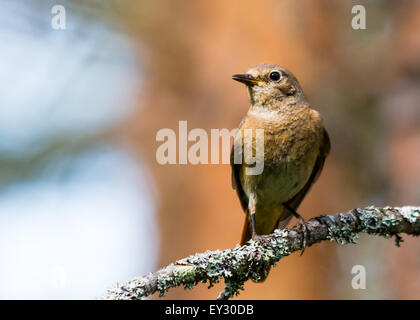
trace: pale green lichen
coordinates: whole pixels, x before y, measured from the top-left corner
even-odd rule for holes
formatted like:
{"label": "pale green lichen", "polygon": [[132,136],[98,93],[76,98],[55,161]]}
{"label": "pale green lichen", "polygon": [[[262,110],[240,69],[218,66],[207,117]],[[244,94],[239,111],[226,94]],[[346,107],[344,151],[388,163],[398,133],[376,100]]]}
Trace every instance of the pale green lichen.
{"label": "pale green lichen", "polygon": [[174,277],[175,285],[184,284],[184,288],[188,289],[192,289],[194,286],[195,279],[196,275],[195,267],[193,266],[178,266],[174,271]]}
{"label": "pale green lichen", "polygon": [[389,228],[390,227],[398,225],[399,222],[396,216],[393,212],[389,211],[386,211],[387,215],[385,215],[382,217],[382,221],[381,221],[384,226]]}
{"label": "pale green lichen", "polygon": [[410,206],[407,206],[403,207],[399,207],[395,208],[398,209],[401,213],[403,217],[411,223],[416,223],[420,218],[420,211],[419,207]]}
{"label": "pale green lichen", "polygon": [[290,255],[293,252],[290,250],[296,250],[299,248],[290,248],[288,242],[289,231],[285,229],[281,230],[277,229],[274,231],[274,235],[273,240],[275,240],[273,244],[273,245],[275,249],[275,260],[277,261],[283,257]]}
{"label": "pale green lichen", "polygon": [[[239,294],[247,280],[259,281],[262,275],[266,274],[270,266],[275,266],[279,260],[302,247],[302,237],[295,228],[290,230],[275,230],[272,236],[262,241],[249,241],[246,246],[237,246],[233,249],[210,251],[188,257],[166,267],[154,274],[134,279],[109,292],[108,297],[126,299],[137,299],[152,294],[157,290],[162,297],[170,288],[181,285],[190,289],[200,282],[209,283],[209,288],[225,278],[225,297],[231,297]],[[420,207],[410,207],[396,208],[386,207],[381,209],[372,206],[367,208],[354,210],[348,213],[330,217],[330,219],[321,219],[328,225],[326,238],[342,244],[351,243],[356,243],[358,236],[358,232],[381,235],[387,238],[395,236],[395,242],[398,247],[403,240],[396,232],[405,232],[398,225],[412,223],[407,233],[415,235],[420,234],[419,224],[420,214]]]}
{"label": "pale green lichen", "polygon": [[385,213],[383,213],[377,208],[373,206],[363,209],[357,209],[361,213],[360,217],[361,223],[361,232],[365,232],[371,234],[380,235],[386,238],[390,238],[395,235],[395,244],[398,248],[403,240],[398,234],[389,232],[390,228],[399,225],[401,219],[395,214],[394,209],[400,212],[403,217],[410,223],[414,223],[418,221],[420,214],[420,210],[416,207],[405,207],[399,208],[385,207],[381,210]]}
{"label": "pale green lichen", "polygon": [[358,235],[356,232],[352,231],[352,227],[351,227],[350,223],[352,223],[352,219],[346,215],[340,214],[340,220],[341,224],[340,226],[336,225],[328,225],[328,232],[327,239],[331,241],[335,241],[340,244],[357,243]]}
{"label": "pale green lichen", "polygon": [[377,234],[380,233],[380,230],[382,226],[380,217],[379,217],[375,207],[371,206],[364,209],[357,209],[360,214],[359,218],[361,223],[360,224],[360,228],[362,232],[373,233]]}
{"label": "pale green lichen", "polygon": [[162,273],[158,275],[157,288],[159,292],[159,296],[161,297],[164,296],[165,292],[169,290],[170,286],[166,285],[171,283],[172,278],[168,275],[164,273]]}
{"label": "pale green lichen", "polygon": [[[240,290],[243,290],[243,286],[244,282],[250,279],[257,282],[260,280],[262,275],[267,273],[268,268],[276,263],[280,259],[285,256],[290,254],[289,244],[287,239],[288,233],[286,230],[276,230],[273,237],[266,241],[258,241],[250,240],[247,244],[246,248],[237,246],[233,249],[218,251],[212,257],[207,259],[207,263],[202,272],[206,274],[205,277],[211,277],[210,284],[221,281],[221,278],[225,278],[225,284],[224,296],[231,297],[239,294]],[[224,261],[229,265],[229,271],[227,271]],[[194,263],[194,259],[188,259],[189,263]]]}

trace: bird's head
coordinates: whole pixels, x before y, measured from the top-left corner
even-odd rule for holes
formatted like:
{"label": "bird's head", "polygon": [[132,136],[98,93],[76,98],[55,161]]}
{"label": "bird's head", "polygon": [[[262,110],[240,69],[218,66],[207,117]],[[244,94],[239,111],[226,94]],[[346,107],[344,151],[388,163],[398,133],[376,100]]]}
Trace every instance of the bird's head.
{"label": "bird's head", "polygon": [[290,102],[297,101],[301,99],[304,99],[303,92],[299,83],[292,73],[286,69],[276,64],[260,64],[250,69],[244,74],[236,74],[231,77],[235,80],[245,84],[248,88],[252,105],[269,106],[277,104],[279,101]]}

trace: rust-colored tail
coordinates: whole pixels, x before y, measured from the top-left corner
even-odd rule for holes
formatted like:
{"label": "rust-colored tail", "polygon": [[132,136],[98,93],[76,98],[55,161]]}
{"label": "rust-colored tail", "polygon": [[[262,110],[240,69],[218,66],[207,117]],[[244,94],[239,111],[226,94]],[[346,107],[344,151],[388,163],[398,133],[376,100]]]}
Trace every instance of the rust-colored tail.
{"label": "rust-colored tail", "polygon": [[252,232],[248,217],[248,213],[246,213],[243,227],[242,234],[241,238],[240,243],[241,246],[246,244],[252,237]]}

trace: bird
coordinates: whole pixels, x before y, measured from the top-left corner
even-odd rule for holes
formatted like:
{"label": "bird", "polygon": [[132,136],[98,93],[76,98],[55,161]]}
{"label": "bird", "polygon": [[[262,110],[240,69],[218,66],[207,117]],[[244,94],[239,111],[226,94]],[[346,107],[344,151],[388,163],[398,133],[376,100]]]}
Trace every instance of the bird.
{"label": "bird", "polygon": [[[246,213],[240,244],[244,246],[250,239],[262,241],[263,235],[271,234],[276,229],[282,229],[286,227],[294,215],[298,220],[298,224],[303,232],[302,254],[306,246],[307,230],[305,221],[297,211],[299,206],[322,171],[326,159],[330,151],[330,140],[321,116],[319,112],[312,108],[306,99],[301,86],[296,78],[290,71],[283,67],[275,64],[261,64],[251,68],[244,74],[234,74],[231,79],[244,83],[248,90],[250,105],[248,112],[240,124],[233,143],[241,146],[239,157],[235,159],[235,146],[232,147],[230,160],[232,172],[232,187],[236,190],[242,209]],[[252,168],[253,164],[250,157],[255,156],[246,152],[247,148],[256,154],[258,140],[254,136],[250,139],[244,139],[248,128],[254,133],[257,129],[263,129],[263,160],[263,171],[258,174],[249,174],[246,168]],[[262,274],[260,282],[266,280]]]}

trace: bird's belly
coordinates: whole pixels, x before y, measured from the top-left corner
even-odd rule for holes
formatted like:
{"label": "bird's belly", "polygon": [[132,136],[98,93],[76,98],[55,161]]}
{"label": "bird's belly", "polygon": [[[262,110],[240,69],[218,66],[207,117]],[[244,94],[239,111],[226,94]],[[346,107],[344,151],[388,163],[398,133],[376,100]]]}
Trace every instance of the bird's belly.
{"label": "bird's belly", "polygon": [[283,203],[289,200],[303,188],[311,172],[306,167],[293,164],[287,162],[279,163],[275,165],[266,165],[261,175],[241,175],[245,179],[242,183],[244,190],[249,198],[251,193],[256,194],[256,208],[255,212],[256,220],[256,230],[257,234],[266,234],[271,233],[280,221],[286,219]]}
{"label": "bird's belly", "polygon": [[[248,174],[246,169],[251,166],[247,163],[251,163],[244,151],[244,162],[241,168],[240,179],[244,190],[248,197],[252,193],[256,194],[257,208],[258,204],[273,208],[289,200],[301,190],[308,180],[313,170],[316,159],[319,153],[319,142],[316,135],[312,131],[307,129],[302,125],[297,127],[287,126],[285,130],[281,123],[276,126],[271,125],[269,130],[265,130],[264,137],[264,147],[263,158],[258,161],[263,163],[263,170],[261,174],[254,175]],[[256,141],[252,140],[252,146],[253,154],[257,156],[256,149]],[[245,142],[244,149],[249,142]]]}
{"label": "bird's belly", "polygon": [[264,168],[263,173],[259,175],[242,175],[244,180],[242,183],[244,190],[248,197],[255,192],[257,200],[257,208],[263,208],[270,210],[282,205],[285,202],[289,200],[303,188],[311,173],[313,165],[308,165],[304,163],[294,163],[287,161],[276,161],[275,165],[266,161]]}
{"label": "bird's belly", "polygon": [[[255,210],[257,229],[264,234],[272,231],[275,223],[286,218],[283,214],[283,204],[293,198],[306,184],[313,170],[320,148],[318,135],[314,131],[307,128],[304,124],[296,123],[285,124],[278,122],[270,124],[264,132],[264,146],[263,159],[254,162],[264,164],[262,173],[257,175],[247,174],[247,168],[255,166],[248,163],[253,163],[245,151],[243,154],[244,161],[241,167],[239,176],[242,187],[249,200],[252,193],[256,198],[256,210]],[[248,149],[252,146],[253,155],[258,158],[258,152],[256,152],[256,140],[248,141],[244,140],[244,150]]]}

